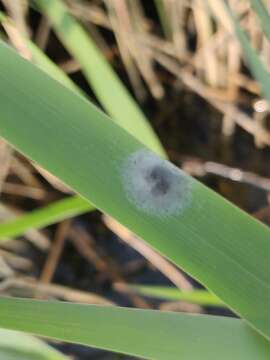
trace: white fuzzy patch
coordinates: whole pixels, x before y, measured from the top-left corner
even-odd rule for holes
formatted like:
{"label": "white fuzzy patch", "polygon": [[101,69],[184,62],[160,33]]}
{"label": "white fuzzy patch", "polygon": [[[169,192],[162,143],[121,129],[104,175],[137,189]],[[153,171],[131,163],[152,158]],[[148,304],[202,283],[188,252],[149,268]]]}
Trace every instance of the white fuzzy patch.
{"label": "white fuzzy patch", "polygon": [[191,179],[181,170],[166,160],[162,160],[156,155],[150,151],[143,149],[131,154],[124,163],[121,175],[124,188],[128,199],[136,208],[154,216],[160,217],[178,214],[180,214],[191,204]]}

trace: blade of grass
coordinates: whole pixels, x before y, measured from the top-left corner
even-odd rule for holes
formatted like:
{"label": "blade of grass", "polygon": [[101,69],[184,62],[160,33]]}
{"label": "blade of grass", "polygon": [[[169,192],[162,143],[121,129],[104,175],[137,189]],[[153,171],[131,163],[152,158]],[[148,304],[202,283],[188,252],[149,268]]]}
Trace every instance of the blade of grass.
{"label": "blade of grass", "polygon": [[261,22],[261,23],[265,37],[266,35],[269,41],[270,39],[270,16],[267,9],[264,4],[262,0],[250,0],[251,5]]}
{"label": "blade of grass", "polygon": [[201,290],[181,291],[174,287],[157,286],[135,285],[129,285],[127,288],[138,293],[145,296],[164,299],[176,301],[180,300],[189,302],[205,306],[225,307],[225,305],[218,297],[211,293],[205,290]]}
{"label": "blade of grass", "polygon": [[161,23],[164,34],[168,39],[171,39],[171,29],[166,12],[165,5],[163,0],[155,0],[155,4],[158,15]]}
{"label": "blade of grass", "polygon": [[16,331],[0,329],[0,358],[3,360],[67,360],[70,358],[65,356],[48,345],[44,342],[40,340],[29,335],[24,334]]}
{"label": "blade of grass", "polygon": [[264,96],[270,104],[270,73],[266,69],[263,63],[251,45],[246,34],[239,24],[239,22],[228,5],[224,1],[224,5],[227,10],[232,22],[237,37],[241,45],[246,59],[252,73],[260,85]]}
{"label": "blade of grass", "polygon": [[[111,121],[93,105],[52,79],[46,74],[19,56],[5,44],[0,43],[0,118],[0,134],[24,153],[61,179],[102,210],[112,216],[155,248],[200,281],[239,314],[266,336],[270,337],[270,314],[268,310],[270,303],[270,275],[269,262],[266,254],[270,253],[269,229],[193,179],[179,172],[179,188],[169,182],[169,205],[156,206],[156,199],[150,196],[151,192],[135,193],[139,198],[134,200],[127,191],[131,175],[145,181],[140,166],[146,162],[146,169],[150,171],[149,159],[165,167],[165,173],[168,177],[168,162],[164,163],[124,130]],[[138,164],[138,171],[134,173],[137,163],[133,157],[138,154],[144,154]],[[174,211],[175,207],[182,206],[181,212]],[[144,208],[146,202],[150,208]],[[177,196],[173,198],[174,192],[174,188]]]}
{"label": "blade of grass", "polygon": [[239,320],[212,316],[190,315],[148,310],[140,310],[116,307],[74,304],[50,301],[51,302],[17,299],[0,299],[0,326],[28,332],[34,334],[109,350],[142,357],[147,359],[166,360],[177,360],[181,359],[196,360],[226,360],[230,359],[245,360],[268,360],[270,355],[270,343]]}
{"label": "blade of grass", "polygon": [[0,241],[4,241],[10,238],[22,235],[27,231],[33,228],[37,229],[48,226],[55,223],[71,217],[77,216],[89,211],[93,210],[95,208],[89,202],[82,198],[78,196],[74,196],[60,200],[40,209],[38,209],[27,214],[20,216],[13,220],[0,224]]}
{"label": "blade of grass", "polygon": [[82,71],[95,93],[98,99],[105,109],[113,118],[116,122],[146,145],[161,155],[165,156],[164,151],[159,141],[153,131],[148,121],[138,106],[128,92],[101,52],[90,37],[77,21],[70,15],[62,0],[31,0],[49,19],[55,31],[67,49],[80,64]]}

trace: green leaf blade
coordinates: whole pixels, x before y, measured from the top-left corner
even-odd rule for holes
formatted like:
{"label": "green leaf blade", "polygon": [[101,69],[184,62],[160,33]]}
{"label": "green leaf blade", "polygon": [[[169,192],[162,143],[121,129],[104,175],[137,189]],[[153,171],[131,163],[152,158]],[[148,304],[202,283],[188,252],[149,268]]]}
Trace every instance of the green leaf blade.
{"label": "green leaf blade", "polygon": [[[186,176],[181,175],[190,184],[190,204],[179,214],[170,214],[162,216],[148,213],[137,207],[130,201],[123,185],[126,179],[123,172],[123,167],[133,154],[139,151],[147,152],[143,145],[110,120],[94,106],[53,80],[31,64],[22,59],[5,45],[0,44],[0,97],[1,101],[0,114],[0,134],[23,152],[60,178],[103,211],[114,217],[210,289],[235,311],[266,336],[270,337],[270,314],[268,310],[270,302],[270,277],[269,262],[265,255],[270,252],[269,229],[223,199],[196,181]],[[23,126],[18,126],[20,120]]]}
{"label": "green leaf blade", "polygon": [[239,22],[227,4],[225,4],[225,8],[226,8],[230,17],[237,37],[242,47],[245,57],[250,68],[251,72],[261,87],[263,95],[267,100],[270,105],[270,75],[259,56],[251,45],[245,32],[241,27]]}
{"label": "green leaf blade", "polygon": [[164,360],[177,360],[181,359],[196,360],[226,360],[230,359],[245,360],[268,360],[270,353],[270,344],[265,339],[249,328],[241,320],[220,317],[199,315],[189,315],[149,310],[138,310],[118,307],[72,304],[52,301],[48,302],[31,300],[15,299],[0,299],[0,327],[14,328],[39,335],[57,339],[142,357],[147,359]]}
{"label": "green leaf blade", "polygon": [[87,201],[78,196],[74,196],[58,201],[47,206],[43,208],[35,210],[27,214],[19,216],[19,217],[1,224],[0,225],[0,241],[6,240],[9,238],[18,236],[22,235],[27,231],[34,228],[37,229],[47,226],[71,217],[77,216],[94,209],[94,207]]}
{"label": "green leaf blade", "polygon": [[270,16],[267,9],[264,4],[262,0],[250,0],[252,8],[253,8],[256,13],[258,17],[261,22],[264,34],[266,35],[269,41],[270,39]]}
{"label": "green leaf blade", "polygon": [[175,301],[186,301],[192,303],[201,305],[206,306],[225,307],[224,303],[217,297],[213,294],[205,290],[197,290],[197,289],[186,291],[182,291],[174,287],[159,286],[147,285],[129,285],[127,288],[138,293],[144,296],[158,298]]}

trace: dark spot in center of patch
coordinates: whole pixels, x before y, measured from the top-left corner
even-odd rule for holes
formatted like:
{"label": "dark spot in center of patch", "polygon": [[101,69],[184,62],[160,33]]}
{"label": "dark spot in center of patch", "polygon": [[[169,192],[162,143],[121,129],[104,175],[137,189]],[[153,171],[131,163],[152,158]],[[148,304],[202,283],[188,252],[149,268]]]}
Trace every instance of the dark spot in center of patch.
{"label": "dark spot in center of patch", "polygon": [[147,177],[147,180],[150,181],[152,187],[151,188],[151,193],[156,196],[165,195],[168,191],[170,187],[170,174],[169,174],[167,169],[159,165],[154,167],[153,167]]}

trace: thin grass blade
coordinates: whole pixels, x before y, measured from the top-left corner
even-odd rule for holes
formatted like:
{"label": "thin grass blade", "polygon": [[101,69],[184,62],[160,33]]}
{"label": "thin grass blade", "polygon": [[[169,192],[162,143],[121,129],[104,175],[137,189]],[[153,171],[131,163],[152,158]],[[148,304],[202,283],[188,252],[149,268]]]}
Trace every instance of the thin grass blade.
{"label": "thin grass blade", "polygon": [[14,237],[23,235],[24,233],[33,228],[38,229],[48,226],[61,221],[68,218],[74,217],[95,209],[88,201],[84,199],[79,196],[74,196],[53,203],[42,208],[38,209],[14,219],[1,224],[0,225],[0,242],[8,239]]}
{"label": "thin grass blade", "polygon": [[267,9],[262,0],[250,0],[251,5],[254,10],[256,13],[261,23],[265,37],[266,35],[269,41],[270,39],[270,16]]}
{"label": "thin grass blade", "polygon": [[141,295],[150,297],[163,299],[175,301],[186,301],[191,303],[198,304],[204,306],[225,307],[225,305],[218,297],[211,293],[205,290],[199,290],[181,291],[174,287],[164,286],[130,285],[127,288]]}
{"label": "thin grass blade", "polygon": [[55,31],[65,46],[68,50],[80,64],[83,72],[85,76],[95,93],[98,99],[108,113],[120,125],[143,143],[161,155],[165,156],[164,151],[157,137],[154,133],[148,121],[142,112],[112,68],[94,42],[81,26],[69,13],[62,0],[33,0],[33,3],[40,8],[43,13],[47,15]]}
{"label": "thin grass blade", "polygon": [[258,55],[251,45],[246,34],[240,25],[236,17],[233,13],[231,9],[225,3],[225,8],[226,8],[231,19],[235,30],[236,35],[241,45],[246,59],[252,73],[260,85],[264,96],[270,104],[270,73],[266,69],[263,63]]}
{"label": "thin grass blade", "polygon": [[155,0],[155,6],[161,23],[164,34],[167,37],[165,38],[171,39],[171,37],[172,33],[171,28],[166,11],[165,5],[163,0]]}

